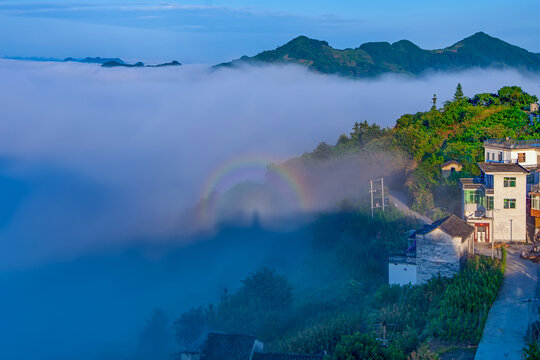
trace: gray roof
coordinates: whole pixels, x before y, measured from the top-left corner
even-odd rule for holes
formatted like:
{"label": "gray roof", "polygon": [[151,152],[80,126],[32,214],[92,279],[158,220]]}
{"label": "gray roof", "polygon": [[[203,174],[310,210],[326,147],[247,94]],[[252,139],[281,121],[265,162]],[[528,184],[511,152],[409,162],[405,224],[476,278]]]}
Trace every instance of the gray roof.
{"label": "gray roof", "polygon": [[231,334],[213,333],[209,333],[207,339],[202,348],[201,355],[201,360],[249,360],[255,345],[256,337],[249,335]]}
{"label": "gray roof", "polygon": [[271,353],[254,353],[253,360],[323,360],[323,354],[313,354],[309,355],[299,354],[293,354]]}
{"label": "gray roof", "polygon": [[485,162],[479,162],[478,165],[482,172],[487,173],[494,173],[498,172],[503,173],[528,173],[528,171],[520,165],[516,163],[507,163]]}
{"label": "gray roof", "polygon": [[474,227],[468,224],[463,220],[452,214],[451,216],[438,220],[427,226],[417,231],[416,234],[426,234],[438,228],[440,229],[452,237],[459,237],[463,240],[469,236],[474,230]]}

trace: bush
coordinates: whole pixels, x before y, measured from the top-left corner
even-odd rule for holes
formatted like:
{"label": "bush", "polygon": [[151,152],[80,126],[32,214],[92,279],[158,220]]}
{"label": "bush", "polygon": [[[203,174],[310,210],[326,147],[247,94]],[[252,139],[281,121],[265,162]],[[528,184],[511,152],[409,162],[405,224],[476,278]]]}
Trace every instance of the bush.
{"label": "bush", "polygon": [[359,333],[343,337],[336,347],[333,359],[336,360],[359,360],[363,359],[376,360],[385,360],[383,349],[379,341],[371,334]]}

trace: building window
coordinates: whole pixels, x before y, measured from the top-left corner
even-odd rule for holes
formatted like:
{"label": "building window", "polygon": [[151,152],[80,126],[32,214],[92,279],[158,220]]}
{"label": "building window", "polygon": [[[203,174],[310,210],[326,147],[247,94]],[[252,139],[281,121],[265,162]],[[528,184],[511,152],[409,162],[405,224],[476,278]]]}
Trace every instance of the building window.
{"label": "building window", "polygon": [[501,162],[502,162],[502,152],[499,152],[498,157],[498,161]]}
{"label": "building window", "polygon": [[516,178],[514,177],[504,177],[504,187],[516,187]]}
{"label": "building window", "polygon": [[535,182],[535,177],[534,173],[532,174],[528,174],[527,177],[527,184],[534,184]]}
{"label": "building window", "polygon": [[531,198],[531,208],[535,210],[540,210],[540,195],[532,195]]}
{"label": "building window", "polygon": [[516,199],[504,199],[504,208],[507,209],[515,209],[516,207]]}
{"label": "building window", "polygon": [[485,184],[487,188],[493,188],[494,176],[492,175],[486,175],[485,178]]}
{"label": "building window", "polygon": [[526,162],[526,153],[518,153],[518,163]]}
{"label": "building window", "polygon": [[490,159],[490,153],[488,152],[487,151],[486,156],[487,161],[491,160]]}
{"label": "building window", "polygon": [[473,204],[484,205],[484,197],[482,192],[478,191],[474,191],[468,190],[469,191],[465,191],[465,203],[468,204]]}
{"label": "building window", "polygon": [[489,210],[493,210],[494,208],[494,197],[492,196],[487,196],[486,199],[486,209]]}

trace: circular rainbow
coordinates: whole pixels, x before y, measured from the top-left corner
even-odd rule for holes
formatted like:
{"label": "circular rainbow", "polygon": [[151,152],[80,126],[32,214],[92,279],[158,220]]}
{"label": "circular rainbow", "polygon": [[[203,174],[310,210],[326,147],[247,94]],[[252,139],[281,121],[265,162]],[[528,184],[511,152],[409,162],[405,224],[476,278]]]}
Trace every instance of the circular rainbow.
{"label": "circular rainbow", "polygon": [[280,165],[276,165],[278,161],[267,157],[246,157],[245,156],[231,159],[223,163],[214,170],[207,179],[204,184],[200,198],[202,199],[199,209],[199,219],[202,223],[207,225],[213,222],[220,199],[219,191],[225,192],[234,186],[243,182],[252,181],[257,178],[264,184],[273,186],[277,189],[301,210],[306,210],[309,206],[309,197],[308,188],[301,174],[290,166]]}

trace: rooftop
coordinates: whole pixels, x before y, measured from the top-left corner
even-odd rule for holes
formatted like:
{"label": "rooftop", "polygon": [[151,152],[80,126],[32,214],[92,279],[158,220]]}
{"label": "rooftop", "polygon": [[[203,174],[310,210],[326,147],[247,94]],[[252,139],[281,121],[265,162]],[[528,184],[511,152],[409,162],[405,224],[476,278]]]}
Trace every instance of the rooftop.
{"label": "rooftop", "polygon": [[528,173],[528,171],[520,165],[516,163],[507,163],[485,162],[479,162],[478,165],[482,172],[487,173]]}
{"label": "rooftop", "polygon": [[214,333],[209,333],[206,341],[203,346],[201,353],[201,360],[245,360],[249,359],[254,348],[256,340],[254,336],[249,335]]}
{"label": "rooftop", "polygon": [[426,234],[438,228],[445,232],[447,234],[453,237],[460,237],[463,239],[467,237],[474,231],[474,227],[466,223],[466,222],[454,215],[450,215],[450,216],[436,221],[429,225],[425,226],[421,229],[416,232],[416,234]]}
{"label": "rooftop", "polygon": [[492,139],[484,140],[484,146],[489,146],[507,149],[523,149],[536,148],[540,147],[540,139],[524,140],[517,140],[509,138],[504,139]]}
{"label": "rooftop", "polygon": [[443,167],[453,164],[460,165],[462,164],[456,160],[452,160],[454,159],[447,161],[440,166]]}

